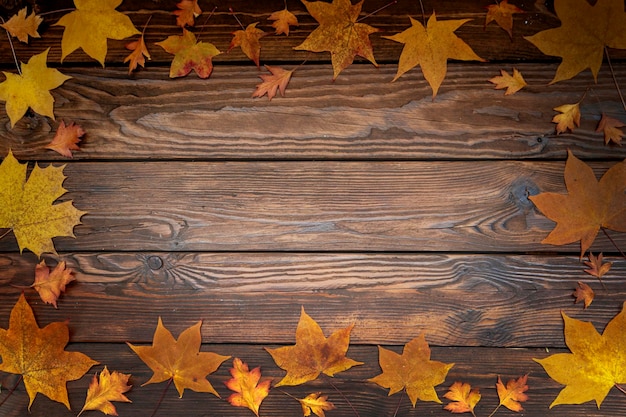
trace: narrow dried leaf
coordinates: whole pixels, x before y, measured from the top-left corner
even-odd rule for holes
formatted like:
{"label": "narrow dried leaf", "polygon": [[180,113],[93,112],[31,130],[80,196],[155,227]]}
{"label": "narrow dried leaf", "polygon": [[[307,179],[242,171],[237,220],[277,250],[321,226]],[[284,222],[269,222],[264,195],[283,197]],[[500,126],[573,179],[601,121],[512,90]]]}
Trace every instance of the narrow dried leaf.
{"label": "narrow dried leaf", "polygon": [[572,295],[576,298],[574,302],[575,303],[582,301],[584,302],[584,307],[585,309],[589,307],[593,300],[595,295],[593,291],[590,286],[583,282],[578,281],[578,286]]}
{"label": "narrow dried leaf", "polygon": [[181,0],[176,6],[180,9],[173,12],[173,14],[177,16],[176,21],[177,25],[183,28],[186,26],[194,26],[195,22],[195,18],[201,15],[202,11],[199,6],[197,0]]}
{"label": "narrow dried leaf", "polygon": [[25,7],[16,14],[12,16],[6,23],[0,24],[0,26],[7,30],[13,37],[17,37],[20,42],[28,43],[29,36],[35,38],[41,38],[37,30],[43,19],[33,12],[27,17],[27,8]]}
{"label": "narrow dried leaf", "polygon": [[140,38],[125,45],[128,50],[133,51],[124,59],[124,63],[129,62],[129,74],[136,69],[138,65],[145,67],[145,60],[146,58],[150,60],[151,58],[144,39],[144,34],[142,34]]}
{"label": "narrow dried leaf", "polygon": [[54,138],[45,148],[48,149],[53,150],[63,156],[71,158],[73,157],[71,150],[80,150],[78,144],[85,132],[79,125],[75,125],[73,122],[66,126],[63,120],[61,121]]}
{"label": "narrow dried leaf", "polygon": [[504,95],[510,95],[514,94],[521,89],[527,85],[522,75],[518,70],[514,68],[513,71],[513,75],[510,75],[506,70],[501,70],[501,76],[496,76],[488,80],[495,85],[494,89],[507,89]]}
{"label": "narrow dried leaf", "polygon": [[280,67],[265,65],[265,68],[272,74],[270,75],[263,74],[258,76],[264,81],[261,83],[256,85],[256,89],[252,96],[253,97],[261,97],[266,94],[267,94],[269,101],[275,96],[277,91],[280,91],[280,95],[284,97],[285,90],[289,82],[294,70],[288,71]]}
{"label": "narrow dried leaf", "polygon": [[35,282],[31,285],[39,294],[41,299],[46,303],[51,304],[57,309],[57,300],[61,293],[66,291],[65,290],[66,285],[75,280],[72,268],[66,268],[66,263],[62,261],[58,263],[54,270],[50,274],[50,268],[46,265],[45,260],[43,260],[35,267]]}
{"label": "narrow dried leaf", "polygon": [[268,18],[268,20],[273,20],[272,27],[276,28],[275,33],[276,35],[285,34],[287,37],[289,34],[289,30],[290,26],[298,26],[298,21],[295,15],[285,8],[284,10],[273,12]]}
{"label": "narrow dried leaf", "polygon": [[496,385],[498,396],[500,401],[500,405],[504,406],[510,410],[516,412],[524,411],[520,403],[527,401],[528,397],[525,393],[528,389],[527,382],[528,375],[524,375],[516,380],[512,379],[508,381],[505,387],[501,380],[500,376],[498,376],[498,381]]}
{"label": "narrow dried leaf", "polygon": [[468,412],[473,413],[474,408],[481,399],[481,395],[478,389],[472,389],[470,384],[456,381],[449,389],[443,397],[453,401],[445,406],[444,409],[449,411],[452,413],[464,413]]}
{"label": "narrow dried leaf", "polygon": [[320,392],[312,393],[308,395],[303,399],[298,400],[302,407],[304,417],[309,417],[312,413],[319,417],[325,417],[325,411],[329,411],[335,408],[333,403],[327,401],[328,397],[326,396],[322,396]]}
{"label": "narrow dried leaf", "polygon": [[260,366],[250,371],[247,364],[242,361],[238,358],[234,358],[233,362],[233,366],[230,370],[232,378],[224,383],[226,386],[235,393],[230,395],[227,400],[231,405],[241,407],[246,407],[255,413],[259,417],[259,409],[262,402],[269,394],[271,380],[267,380],[259,383],[261,376]]}
{"label": "narrow dried leaf", "polygon": [[616,144],[621,146],[621,141],[625,133],[619,127],[625,127],[626,125],[620,120],[610,117],[603,113],[600,121],[596,129],[596,132],[603,132],[605,144],[608,145],[611,141]]}
{"label": "narrow dried leaf", "polygon": [[580,120],[581,116],[579,103],[572,104],[564,104],[553,109],[559,112],[562,114],[555,115],[552,120],[553,123],[557,123],[556,130],[557,134],[564,133],[569,129],[570,131],[574,131],[575,128],[580,126]]}
{"label": "narrow dried leaf", "polygon": [[81,415],[84,411],[93,410],[98,410],[102,412],[106,415],[118,415],[115,407],[110,401],[127,402],[132,402],[123,394],[130,390],[132,386],[127,384],[131,374],[123,374],[116,371],[110,373],[106,366],[99,376],[94,375],[87,392],[85,403],[81,411],[77,417]]}
{"label": "narrow dried leaf", "polygon": [[503,0],[498,3],[487,6],[487,13],[485,23],[485,28],[490,22],[494,21],[503,29],[508,33],[512,39],[513,14],[520,13],[524,11],[516,6],[508,3],[508,0]]}

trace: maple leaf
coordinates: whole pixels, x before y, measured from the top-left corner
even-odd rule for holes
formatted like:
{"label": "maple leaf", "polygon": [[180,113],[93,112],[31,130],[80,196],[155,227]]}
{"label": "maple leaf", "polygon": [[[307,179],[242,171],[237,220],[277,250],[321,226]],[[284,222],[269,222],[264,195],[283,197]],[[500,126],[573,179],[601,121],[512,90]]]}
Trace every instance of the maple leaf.
{"label": "maple leaf", "polygon": [[129,17],[120,12],[115,10],[122,2],[122,0],[74,0],[75,10],[61,17],[55,25],[65,27],[62,37],[61,46],[62,50],[61,63],[70,54],[81,47],[88,56],[96,59],[103,67],[107,51],[107,39],[121,40],[140,33],[135,27]]}
{"label": "maple leaf", "polygon": [[44,52],[32,56],[26,64],[21,63],[21,75],[2,71],[6,78],[0,85],[0,100],[6,101],[6,111],[13,127],[24,115],[30,107],[34,112],[54,119],[53,107],[54,99],[49,91],[58,87],[71,77],[63,74],[57,70],[46,66],[48,48]]}
{"label": "maple leaf", "polygon": [[431,351],[423,333],[404,346],[402,355],[379,346],[379,363],[383,372],[379,375],[368,380],[377,384],[384,388],[389,388],[389,396],[394,394],[405,388],[414,408],[417,400],[441,402],[433,386],[443,383],[448,372],[454,365],[453,363],[447,364],[437,361],[430,360]]}
{"label": "maple leaf", "polygon": [[127,402],[132,402],[123,394],[131,389],[132,385],[128,385],[128,381],[131,375],[120,373],[114,370],[111,374],[105,365],[103,370],[98,377],[94,375],[88,389],[84,406],[77,417],[81,415],[84,411],[93,410],[98,410],[107,415],[118,415],[115,406],[110,401]]}
{"label": "maple leaf", "polygon": [[266,33],[256,27],[258,21],[247,26],[245,30],[238,30],[232,33],[233,37],[228,50],[229,51],[238,46],[240,46],[245,55],[253,61],[259,69],[261,64],[259,63],[261,46],[260,43],[260,38],[266,35]]}
{"label": "maple leaf", "polygon": [[334,74],[332,79],[335,80],[342,70],[348,67],[353,61],[356,56],[363,57],[378,67],[373,54],[373,50],[369,35],[380,30],[369,25],[357,22],[363,4],[362,0],[352,6],[350,0],[334,0],[330,3],[319,1],[310,2],[302,0],[310,15],[320,24],[295,50],[304,50],[314,52],[330,52]]}
{"label": "maple leaf", "polygon": [[562,114],[555,115],[552,120],[553,123],[557,123],[556,130],[557,134],[563,133],[568,130],[573,131],[575,128],[580,126],[580,119],[581,115],[579,106],[580,102],[572,104],[564,104],[553,109],[559,112]]}
{"label": "maple leaf", "polygon": [[562,61],[557,70],[554,78],[549,84],[572,78],[589,67],[596,81],[606,47],[620,49],[626,49],[626,31],[622,28],[626,27],[626,17],[623,0],[598,0],[593,7],[587,0],[554,0],[554,9],[561,22],[561,27],[546,30],[525,38],[547,55],[563,57]]}
{"label": "maple leaf", "polygon": [[508,0],[503,0],[498,3],[487,6],[487,11],[485,23],[485,29],[490,22],[494,21],[512,37],[513,14],[523,12],[523,10],[516,6],[508,3]]}
{"label": "maple leaf", "polygon": [[271,26],[276,29],[275,32],[276,35],[285,34],[287,37],[289,34],[289,30],[290,26],[298,26],[298,21],[295,15],[286,8],[280,11],[273,12],[267,19],[274,21]]}
{"label": "maple leaf", "polygon": [[603,113],[600,121],[597,127],[596,132],[603,132],[604,136],[605,144],[608,145],[612,141],[616,144],[621,146],[621,141],[625,133],[619,127],[625,127],[626,125],[620,120],[607,116]]}
{"label": "maple leaf", "polygon": [[230,357],[221,355],[211,352],[199,352],[201,344],[200,328],[201,321],[183,331],[177,341],[163,325],[160,317],[155,331],[152,346],[137,346],[127,343],[130,348],[153,370],[153,375],[144,385],[161,382],[172,379],[181,399],[185,388],[198,392],[208,392],[220,397],[206,377],[209,374],[215,372],[222,363]]}
{"label": "maple leaf", "polygon": [[319,325],[302,308],[299,322],[296,331],[296,344],[292,346],[286,346],[273,349],[265,348],[279,367],[287,371],[287,375],[275,386],[288,385],[297,385],[314,380],[322,373],[332,377],[337,373],[344,371],[362,363],[346,357],[352,325],[332,333],[328,340],[324,335]]}
{"label": "maple leaf", "polygon": [[520,90],[527,85],[522,75],[518,70],[514,68],[513,71],[513,75],[510,75],[506,70],[500,70],[502,76],[496,76],[488,80],[495,85],[494,89],[502,89],[507,88],[505,95],[510,95],[514,94]]}
{"label": "maple leaf", "polygon": [[626,355],[624,355],[624,346],[626,346],[626,303],[623,304],[622,311],[609,322],[601,336],[591,323],[580,321],[569,317],[563,312],[565,343],[572,353],[561,353],[552,355],[544,359],[534,359],[537,363],[541,364],[550,377],[557,382],[565,385],[549,408],[561,404],[581,404],[595,399],[598,409],[613,386],[626,383]]}
{"label": "maple leaf", "polygon": [[200,78],[208,78],[213,70],[212,58],[221,53],[213,44],[206,42],[197,42],[196,36],[190,31],[183,29],[183,36],[174,35],[170,36],[165,40],[155,44],[160,46],[167,52],[174,55],[169,74],[170,78],[182,77],[188,75],[193,69]]}
{"label": "maple leaf", "polygon": [[177,25],[183,28],[186,26],[194,26],[195,22],[195,18],[201,15],[202,11],[199,6],[197,0],[181,0],[181,2],[176,5],[179,10],[174,11],[173,14],[177,16],[176,21]]}
{"label": "maple leaf", "polygon": [[264,81],[258,85],[257,83],[256,89],[252,96],[253,97],[261,97],[266,94],[267,94],[269,101],[275,96],[277,91],[280,91],[280,95],[283,96],[286,88],[294,71],[294,70],[288,71],[280,67],[265,65],[265,68],[272,74],[270,75],[263,74],[258,76]]}
{"label": "maple leaf", "polygon": [[303,417],[309,417],[312,413],[319,417],[325,417],[325,411],[329,411],[335,408],[333,403],[327,401],[328,397],[326,396],[322,396],[320,392],[312,393],[308,395],[303,399],[298,399],[301,405],[303,412]]}
{"label": "maple leaf", "polygon": [[575,242],[581,240],[581,258],[593,242],[600,228],[605,228],[622,232],[626,232],[626,196],[624,192],[626,185],[626,162],[619,163],[610,168],[598,182],[591,168],[568,151],[568,157],[565,167],[564,178],[569,195],[548,192],[528,197],[546,217],[558,223],[551,233],[541,242],[545,244],[562,245]]}
{"label": "maple leaf", "polygon": [[69,352],[64,350],[69,340],[69,330],[66,322],[53,322],[43,328],[39,328],[32,310],[22,293],[11,312],[8,329],[0,329],[0,356],[3,362],[0,366],[0,371],[21,375],[29,397],[29,410],[38,392],[55,401],[60,402],[70,409],[66,386],[66,382],[79,379],[94,365],[98,363],[82,353],[78,352]]}
{"label": "maple leaf", "polygon": [[233,367],[230,371],[232,378],[224,383],[226,386],[235,393],[230,395],[227,400],[232,406],[247,407],[259,417],[259,410],[261,403],[269,393],[271,381],[269,380],[259,383],[261,375],[260,366],[250,371],[247,364],[243,362],[238,358],[234,358],[233,363]]}
{"label": "maple leaf", "polygon": [[144,34],[142,33],[141,37],[137,40],[129,43],[124,46],[129,50],[132,51],[123,61],[125,63],[130,61],[129,68],[129,74],[136,69],[138,65],[145,67],[145,58],[150,60],[151,58],[146,46],[144,38]]}
{"label": "maple leaf", "polygon": [[37,291],[44,302],[52,305],[57,309],[57,304],[56,302],[61,293],[65,291],[65,286],[76,279],[73,276],[73,270],[70,268],[66,268],[66,265],[64,261],[59,262],[51,274],[50,272],[50,268],[46,265],[45,260],[43,260],[35,267],[35,281],[31,286]]}
{"label": "maple leaf", "polygon": [[27,164],[20,164],[10,150],[7,156],[0,165],[0,228],[9,228],[13,230],[21,252],[25,248],[29,249],[39,257],[45,252],[56,253],[52,240],[53,236],[73,236],[73,229],[75,225],[80,224],[80,217],[86,212],[78,211],[72,204],[72,200],[53,205],[54,201],[67,191],[61,186],[65,178],[63,172],[64,166],[59,167],[49,166],[42,169],[36,164],[26,182],[26,176]]}
{"label": "maple leaf", "polygon": [[508,381],[505,387],[501,380],[500,376],[498,376],[498,381],[496,385],[498,396],[500,401],[499,406],[504,406],[510,410],[516,412],[524,411],[520,403],[525,401],[529,398],[524,392],[528,390],[527,381],[528,375],[524,375],[516,380],[512,379]]}
{"label": "maple leaf", "polygon": [[16,14],[12,16],[6,23],[0,24],[0,26],[7,30],[11,35],[18,38],[18,40],[24,43],[28,43],[28,37],[30,36],[34,38],[41,38],[37,30],[43,19],[33,12],[27,17],[27,8],[25,7]]}
{"label": "maple leaf", "polygon": [[404,44],[399,60],[397,73],[392,81],[396,81],[401,75],[420,64],[424,76],[433,90],[433,99],[437,94],[438,90],[444,79],[447,71],[447,59],[464,60],[475,60],[485,62],[464,41],[455,35],[454,31],[471,19],[437,21],[434,11],[428,20],[426,28],[418,21],[410,17],[411,27],[400,33],[390,36],[382,37]]}
{"label": "maple leaf", "polygon": [[470,384],[456,381],[444,395],[444,397],[454,402],[445,405],[444,409],[454,413],[463,413],[470,412],[474,416],[474,408],[481,399],[481,395],[478,389],[472,389]]}
{"label": "maple leaf", "polygon": [[44,148],[53,150],[63,156],[71,158],[73,157],[71,150],[80,150],[79,146],[77,145],[80,141],[85,132],[79,125],[75,125],[73,122],[66,126],[63,120],[61,121],[53,140]]}
{"label": "maple leaf", "polygon": [[578,286],[572,295],[576,298],[574,302],[575,303],[582,301],[584,302],[584,307],[585,309],[589,307],[593,300],[595,295],[593,291],[590,286],[583,282],[578,281]]}

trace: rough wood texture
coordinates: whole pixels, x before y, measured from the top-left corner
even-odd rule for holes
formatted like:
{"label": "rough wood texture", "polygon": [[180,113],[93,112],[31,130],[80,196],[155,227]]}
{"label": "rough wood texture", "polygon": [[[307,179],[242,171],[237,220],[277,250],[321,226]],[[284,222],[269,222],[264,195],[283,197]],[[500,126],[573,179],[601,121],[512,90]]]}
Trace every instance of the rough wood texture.
{"label": "rough wood texture", "polygon": [[[392,83],[402,45],[382,38],[408,28],[408,15],[421,19],[419,3],[402,0],[365,20],[382,31],[371,36],[379,69],[359,59],[333,82],[329,54],[293,51],[316,26],[300,1],[287,1],[301,22],[289,37],[269,35],[262,39],[261,62],[297,69],[284,97],[251,99],[261,73],[237,48],[214,59],[215,70],[209,79],[168,79],[169,55],[152,44],[180,31],[174,24],[175,0],[125,1],[120,8],[140,28],[152,16],[146,35],[152,58],[146,69],[127,75],[125,41],[110,41],[105,69],[78,50],[59,63],[62,28],[51,26],[59,15],[46,15],[41,38],[15,47],[21,62],[50,46],[50,63],[73,78],[54,91],[56,121],[30,113],[11,128],[5,111],[0,109],[0,156],[11,150],[22,161],[66,163],[65,197],[86,212],[74,238],[54,239],[59,256],[45,256],[50,265],[64,259],[77,275],[55,308],[42,303],[30,286],[37,259],[30,251],[20,255],[12,232],[0,239],[0,327],[7,328],[10,310],[23,290],[41,325],[69,319],[72,349],[84,352],[101,363],[82,379],[68,384],[73,412],[39,395],[31,408],[32,417],[72,417],[81,409],[91,376],[104,367],[133,375],[132,404],[115,403],[120,416],[150,415],[167,384],[141,386],[152,373],[123,342],[149,344],[159,316],[175,335],[202,319],[203,350],[239,357],[276,382],[284,375],[262,348],[292,344],[302,305],[328,334],[354,322],[349,356],[366,364],[346,372],[284,391],[299,397],[321,390],[338,406],[327,417],[356,416],[341,395],[348,397],[361,417],[448,415],[442,404],[419,402],[414,410],[405,394],[388,397],[386,390],[365,381],[380,372],[376,344],[400,351],[405,343],[423,331],[437,360],[455,364],[444,383],[436,388],[440,398],[455,380],[469,382],[484,394],[476,415],[487,416],[497,404],[495,382],[530,374],[525,416],[612,416],[626,413],[626,398],[614,389],[599,409],[593,403],[548,408],[561,388],[532,359],[566,351],[561,313],[593,323],[600,332],[626,301],[626,262],[602,232],[591,249],[604,252],[614,264],[603,285],[583,271],[578,244],[556,247],[539,243],[555,225],[536,210],[528,197],[543,191],[564,192],[563,172],[566,149],[590,163],[598,176],[626,157],[625,147],[604,145],[602,135],[594,131],[602,113],[626,120],[608,65],[602,67],[596,84],[589,71],[549,87],[559,61],[544,55],[522,37],[559,25],[551,2],[510,0],[527,12],[515,16],[513,40],[494,23],[484,28],[485,7],[493,0],[423,1],[427,14],[436,9],[438,19],[472,19],[455,32],[490,62],[449,62],[447,75],[435,100],[418,67]],[[245,25],[254,22],[270,33],[269,14],[284,7],[283,0],[257,2],[234,0],[220,4],[207,23],[212,4],[204,1],[196,32],[225,52],[238,25],[227,9],[231,6]],[[226,404],[229,361],[208,378],[223,398],[186,391],[182,399],[170,388],[156,416],[246,416],[251,412]],[[72,161],[44,149],[62,120],[78,122],[88,133]],[[25,389],[15,375],[0,373],[0,416],[26,416],[28,399]],[[554,107],[583,98],[581,127],[557,136],[552,122]],[[261,407],[261,417],[299,415],[299,404],[275,388]],[[514,96],[505,96],[486,80],[515,66],[530,85]],[[587,311],[571,297],[578,280],[589,283],[597,295]],[[626,85],[626,50],[609,50],[617,80]],[[36,2],[43,13],[72,7],[72,0]],[[13,71],[13,57],[1,40],[0,61],[4,70]],[[0,10],[16,10],[34,0],[0,1]],[[388,0],[366,0],[362,17],[387,4]],[[625,234],[608,231],[616,246],[626,249]]]}

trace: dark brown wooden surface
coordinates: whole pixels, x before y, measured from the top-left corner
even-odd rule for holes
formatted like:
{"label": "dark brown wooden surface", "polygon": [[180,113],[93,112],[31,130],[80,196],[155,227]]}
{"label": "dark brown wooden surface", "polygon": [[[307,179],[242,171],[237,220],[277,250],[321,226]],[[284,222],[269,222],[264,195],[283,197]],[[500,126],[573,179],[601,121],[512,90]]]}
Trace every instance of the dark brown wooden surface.
{"label": "dark brown wooden surface", "polygon": [[[596,83],[588,70],[573,79],[548,86],[560,61],[542,54],[523,37],[560,24],[549,1],[512,2],[527,12],[515,15],[513,40],[493,23],[484,28],[486,0],[423,1],[427,14],[436,9],[438,19],[472,19],[455,32],[489,63],[449,62],[447,75],[435,100],[418,67],[392,83],[402,45],[382,38],[408,28],[408,15],[421,20],[420,3],[401,0],[364,21],[382,30],[371,36],[379,68],[358,59],[333,82],[329,54],[293,51],[317,25],[299,1],[287,3],[301,21],[289,37],[269,35],[262,39],[261,63],[297,68],[284,97],[251,99],[261,73],[237,48],[226,54],[233,30],[240,28],[227,8],[232,7],[245,25],[254,22],[270,33],[269,13],[284,8],[283,0],[205,3],[195,31],[221,49],[211,78],[168,79],[170,56],[152,43],[178,33],[172,13],[176,0],[125,1],[120,7],[140,29],[152,15],[146,34],[153,60],[131,76],[123,63],[126,41],[110,41],[105,69],[78,50],[59,63],[62,28],[50,25],[58,18],[47,14],[41,38],[15,47],[21,62],[50,46],[49,62],[73,78],[54,91],[56,121],[30,112],[12,128],[2,106],[0,113],[0,156],[11,150],[21,161],[66,164],[65,197],[86,213],[72,238],[54,239],[59,254],[44,256],[50,265],[64,259],[77,275],[55,308],[43,304],[32,289],[24,292],[41,326],[68,319],[71,341],[68,349],[84,352],[101,363],[80,380],[68,383],[72,412],[39,394],[30,411],[31,416],[75,416],[82,406],[91,376],[104,368],[132,374],[131,404],[115,403],[120,416],[150,416],[167,384],[141,386],[152,373],[124,343],[149,344],[159,316],[174,335],[202,319],[202,350],[240,357],[276,383],[284,374],[262,348],[293,344],[301,306],[319,323],[327,334],[354,323],[348,356],[366,363],[335,376],[284,390],[298,397],[320,390],[338,406],[327,417],[357,416],[341,396],[347,396],[361,417],[451,415],[442,404],[419,402],[414,410],[405,394],[388,397],[386,390],[365,381],[379,373],[377,344],[396,350],[423,331],[432,348],[432,359],[455,364],[444,383],[436,388],[440,398],[455,380],[465,381],[482,390],[477,416],[488,416],[498,402],[494,382],[530,374],[525,416],[612,416],[626,413],[626,397],[613,389],[599,410],[594,403],[548,408],[561,388],[531,359],[566,351],[561,313],[594,323],[599,332],[621,309],[626,297],[626,263],[602,232],[591,249],[615,262],[603,285],[583,271],[578,243],[559,247],[540,244],[555,224],[539,213],[527,197],[544,191],[565,192],[563,169],[567,149],[591,164],[598,176],[626,156],[624,147],[604,144],[602,134],[594,131],[602,113],[626,120],[608,65],[603,64]],[[223,399],[187,390],[181,400],[171,386],[155,416],[247,416],[251,411],[227,405],[230,360],[208,377]],[[21,255],[11,232],[0,240],[0,327],[6,328],[10,311],[25,286],[32,284],[36,256],[26,251]],[[45,149],[61,120],[79,123],[88,132],[72,161]],[[0,416],[27,416],[28,398],[22,383],[8,396],[19,377],[1,372]],[[553,107],[583,98],[581,126],[573,132],[555,135]],[[301,414],[299,403],[275,388],[261,406],[261,417]],[[487,79],[516,67],[530,85],[512,97],[494,89]],[[571,296],[579,280],[588,283],[597,293],[591,308],[584,310]],[[626,85],[626,50],[610,50],[617,81]],[[0,61],[4,71],[15,71],[9,47],[0,40]],[[41,13],[73,6],[71,0],[38,3]],[[366,0],[362,17],[387,4],[388,0]],[[617,246],[626,249],[626,236],[608,231]]]}

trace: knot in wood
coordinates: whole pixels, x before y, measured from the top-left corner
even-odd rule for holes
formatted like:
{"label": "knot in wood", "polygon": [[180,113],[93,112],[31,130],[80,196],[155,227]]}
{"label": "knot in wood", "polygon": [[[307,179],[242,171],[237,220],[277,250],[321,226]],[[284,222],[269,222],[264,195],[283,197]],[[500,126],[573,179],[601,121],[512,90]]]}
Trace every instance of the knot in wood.
{"label": "knot in wood", "polygon": [[149,256],[146,261],[149,268],[153,270],[157,270],[163,267],[163,260],[158,256]]}

